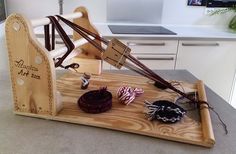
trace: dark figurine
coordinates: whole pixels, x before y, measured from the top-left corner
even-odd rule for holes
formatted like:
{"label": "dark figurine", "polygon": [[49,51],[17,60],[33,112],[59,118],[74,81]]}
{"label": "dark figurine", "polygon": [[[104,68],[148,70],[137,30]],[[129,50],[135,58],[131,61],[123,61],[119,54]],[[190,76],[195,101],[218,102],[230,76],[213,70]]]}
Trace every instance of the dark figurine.
{"label": "dark figurine", "polygon": [[84,73],[82,77],[81,78],[82,82],[81,85],[81,89],[87,89],[89,85],[89,80],[91,77],[91,76],[85,73]]}

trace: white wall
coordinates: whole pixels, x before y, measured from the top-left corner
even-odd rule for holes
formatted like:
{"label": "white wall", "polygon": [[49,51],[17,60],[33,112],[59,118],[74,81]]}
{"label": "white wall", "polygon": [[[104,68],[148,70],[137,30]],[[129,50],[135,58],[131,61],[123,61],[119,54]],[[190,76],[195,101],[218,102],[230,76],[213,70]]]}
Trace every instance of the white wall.
{"label": "white wall", "polygon": [[8,60],[6,47],[5,40],[5,27],[4,23],[1,23],[0,26],[0,71],[5,70],[9,69],[8,68]]}
{"label": "white wall", "polygon": [[231,18],[232,18],[232,14],[228,14],[213,16],[206,15],[205,12],[206,7],[202,6],[187,6],[187,0],[164,0],[163,9],[162,23],[165,24],[169,24],[188,25],[214,25],[218,26],[227,25]]}
{"label": "white wall", "polygon": [[[163,4],[162,23],[165,24],[192,25],[216,25],[218,26],[227,25],[232,16],[232,15],[228,14],[219,16],[211,16],[205,15],[205,7],[197,6],[187,6],[187,0],[163,0],[164,2]],[[58,4],[58,0],[7,0],[8,13],[17,12],[21,13],[25,15],[29,18],[36,18],[43,17],[48,15],[59,14]],[[64,0],[64,13],[71,13],[78,6],[85,6],[88,10],[91,18],[93,22],[106,22],[106,5],[108,0]]]}
{"label": "white wall", "polygon": [[[231,18],[233,16],[229,14],[217,16],[211,16],[205,15],[205,7],[199,6],[187,6],[187,0],[162,0],[165,2],[163,3],[162,22],[164,24],[190,25],[207,25],[226,26]],[[58,4],[58,0],[7,0],[8,13],[16,12],[21,13],[30,18],[36,18],[43,17],[49,15],[58,14],[59,12]],[[71,13],[78,6],[84,6],[88,9],[92,22],[106,22],[107,11],[106,10],[106,5],[108,0],[64,0],[64,14]]]}
{"label": "white wall", "polygon": [[[46,16],[51,15],[59,14],[59,7],[58,0],[7,0],[7,6],[8,14],[15,12],[20,13],[31,19],[37,18],[41,18]],[[105,22],[106,20],[106,1],[108,0],[64,0],[64,5],[63,3],[64,8],[64,12],[65,14],[70,13],[72,13],[76,7],[81,6],[85,6],[88,10],[91,17],[94,22]]]}
{"label": "white wall", "polygon": [[7,10],[8,14],[15,13],[20,13],[31,19],[33,18],[37,18],[55,14],[58,14],[59,11],[58,6],[58,0],[6,0]]}
{"label": "white wall", "polygon": [[73,12],[74,9],[79,6],[83,6],[87,8],[88,12],[89,12],[90,18],[93,22],[106,22],[106,4],[107,0],[64,0],[64,14]]}

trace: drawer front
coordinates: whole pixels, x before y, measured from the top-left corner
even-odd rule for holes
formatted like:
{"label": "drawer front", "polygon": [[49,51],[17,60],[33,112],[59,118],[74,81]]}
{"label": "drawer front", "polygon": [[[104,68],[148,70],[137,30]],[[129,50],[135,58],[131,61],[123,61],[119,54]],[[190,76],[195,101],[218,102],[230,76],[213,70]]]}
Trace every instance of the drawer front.
{"label": "drawer front", "polygon": [[[141,62],[149,68],[153,70],[159,70],[168,69],[173,70],[175,69],[175,65],[176,55],[134,55],[134,57],[135,57]],[[111,70],[116,69],[115,67],[111,66]],[[123,67],[121,69],[123,70],[127,68]]]}
{"label": "drawer front", "polygon": [[138,53],[153,54],[175,54],[177,53],[178,41],[176,40],[122,40],[123,44],[124,43],[131,48],[131,52],[134,54]]}
{"label": "drawer front", "polygon": [[175,69],[175,65],[176,55],[135,55],[136,58],[141,62],[151,69],[153,70],[162,69],[171,69],[171,70]]}

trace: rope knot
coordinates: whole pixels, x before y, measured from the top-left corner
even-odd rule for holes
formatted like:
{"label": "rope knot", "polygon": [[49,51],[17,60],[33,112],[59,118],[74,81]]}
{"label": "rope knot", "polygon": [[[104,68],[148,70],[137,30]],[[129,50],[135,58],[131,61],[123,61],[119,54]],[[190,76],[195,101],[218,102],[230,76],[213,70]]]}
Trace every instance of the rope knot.
{"label": "rope knot", "polygon": [[127,105],[129,105],[135,98],[140,96],[143,92],[144,93],[143,89],[139,88],[134,88],[126,86],[122,87],[120,87],[117,92],[117,96],[120,102],[121,103]]}

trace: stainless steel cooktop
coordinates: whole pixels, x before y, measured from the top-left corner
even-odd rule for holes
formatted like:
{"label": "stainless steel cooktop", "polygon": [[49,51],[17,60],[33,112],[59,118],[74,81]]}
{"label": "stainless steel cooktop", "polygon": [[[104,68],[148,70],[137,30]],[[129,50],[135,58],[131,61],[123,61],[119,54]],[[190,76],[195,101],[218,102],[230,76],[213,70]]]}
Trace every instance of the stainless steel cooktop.
{"label": "stainless steel cooktop", "polygon": [[176,35],[176,33],[169,30],[161,26],[136,26],[120,25],[108,25],[109,28],[113,34],[139,34],[156,35]]}

